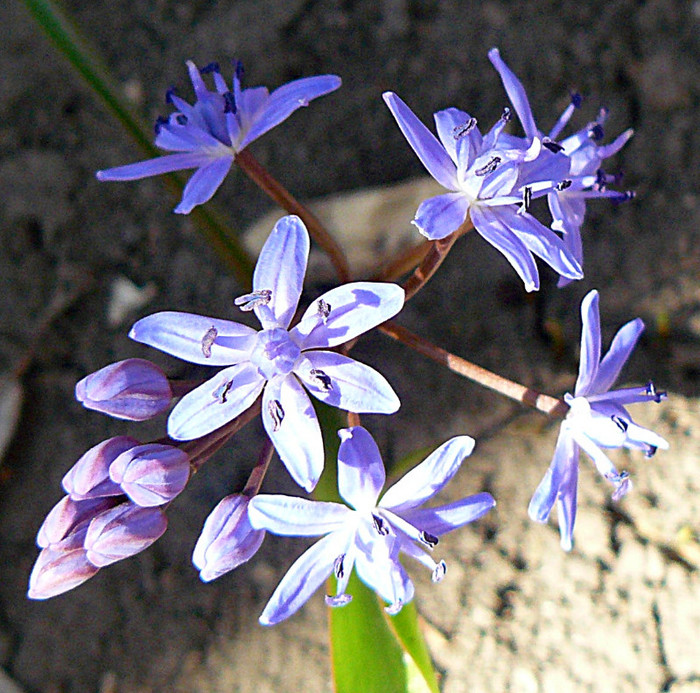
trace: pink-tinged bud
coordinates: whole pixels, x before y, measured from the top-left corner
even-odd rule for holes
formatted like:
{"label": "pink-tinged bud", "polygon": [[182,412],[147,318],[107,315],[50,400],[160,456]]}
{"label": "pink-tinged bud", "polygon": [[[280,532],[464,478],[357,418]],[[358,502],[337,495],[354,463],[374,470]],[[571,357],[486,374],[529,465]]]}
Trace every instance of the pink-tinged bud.
{"label": "pink-tinged bud", "polygon": [[138,421],[150,419],[168,408],[173,396],[167,377],[159,367],[145,359],[131,358],[109,365],[85,377],[75,385],[75,398],[87,408],[101,412],[117,418]]}
{"label": "pink-tinged bud", "polygon": [[100,569],[88,560],[83,544],[87,531],[87,525],[83,528],[69,535],[61,541],[43,549],[40,553],[36,561],[29,580],[28,598],[38,600],[43,600],[59,595],[76,587],[95,575]]}
{"label": "pink-tinged bud", "polygon": [[183,490],[189,479],[190,471],[189,456],[177,447],[153,443],[131,448],[118,456],[112,463],[109,469],[109,474],[112,481],[118,484],[134,503],[143,507],[159,506],[173,499]]}
{"label": "pink-tinged bud", "polygon": [[65,496],[57,503],[47,515],[38,532],[36,542],[41,549],[57,543],[64,539],[68,534],[81,525],[86,523],[99,513],[114,506],[118,502],[117,498],[100,498],[76,501],[69,496]]}
{"label": "pink-tinged bud", "polygon": [[225,497],[214,509],[206,520],[201,534],[195,546],[192,559],[195,566],[200,572],[201,581],[209,582],[232,570],[247,561],[257,552],[265,536],[265,530],[253,530],[248,519],[248,505],[251,498],[237,494]]}
{"label": "pink-tinged bud", "polygon": [[119,436],[104,441],[87,451],[73,466],[66,474],[62,481],[63,487],[73,500],[80,500],[108,496],[123,495],[123,490],[109,478],[109,468],[112,462],[122,453],[129,449],[140,445],[139,441],[127,436]]}
{"label": "pink-tinged bud", "polygon": [[99,514],[89,524],[84,543],[88,559],[91,563],[100,568],[138,553],[154,543],[167,529],[167,519],[161,508],[143,508],[130,502],[126,502]]}

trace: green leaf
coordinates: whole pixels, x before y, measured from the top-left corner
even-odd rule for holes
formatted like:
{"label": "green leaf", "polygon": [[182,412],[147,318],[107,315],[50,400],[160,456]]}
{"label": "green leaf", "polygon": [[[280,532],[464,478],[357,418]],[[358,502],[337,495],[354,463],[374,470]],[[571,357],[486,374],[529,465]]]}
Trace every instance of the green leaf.
{"label": "green leaf", "polygon": [[[52,0],[22,0],[38,24],[48,37],[118,120],[146,156],[153,157],[163,154],[152,143],[152,129],[133,109],[96,52]],[[249,286],[252,280],[253,263],[240,242],[231,231],[218,213],[214,212],[210,205],[206,209],[201,206],[193,210],[190,216],[217,254],[230,268],[243,286]],[[176,197],[180,197],[184,186],[183,177],[169,173],[164,179]]]}

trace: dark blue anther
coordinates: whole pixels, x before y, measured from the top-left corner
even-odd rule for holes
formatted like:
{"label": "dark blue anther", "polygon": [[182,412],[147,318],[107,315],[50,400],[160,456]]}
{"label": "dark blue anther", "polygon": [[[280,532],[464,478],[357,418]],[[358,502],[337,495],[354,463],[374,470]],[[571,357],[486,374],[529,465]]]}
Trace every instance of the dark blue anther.
{"label": "dark blue anther", "polygon": [[568,179],[565,179],[556,184],[555,189],[560,192],[565,190],[571,186],[572,185],[572,181]]}
{"label": "dark blue anther", "polygon": [[237,110],[234,93],[232,91],[228,91],[223,94],[224,102],[224,113],[229,113],[236,114]]}
{"label": "dark blue anther", "polygon": [[502,114],[500,118],[503,122],[507,123],[508,122],[512,119],[512,113],[510,108],[506,107],[505,107]]}
{"label": "dark blue anther", "polygon": [[468,134],[472,129],[476,126],[477,122],[476,118],[471,117],[468,121],[464,123],[453,128],[453,138],[457,140]]}
{"label": "dark blue anther", "polygon": [[485,176],[493,172],[497,168],[501,161],[501,158],[497,156],[494,156],[482,167],[478,169],[474,172],[476,176]]}
{"label": "dark blue anther", "polygon": [[177,95],[177,91],[175,87],[171,86],[166,92],[165,96],[165,100],[167,104],[172,104],[173,102],[173,95]]}
{"label": "dark blue anther", "polygon": [[596,123],[592,125],[588,132],[590,138],[596,141],[603,139],[604,135],[604,129],[600,123]]}
{"label": "dark blue anther", "polygon": [[577,92],[571,92],[571,103],[574,107],[574,108],[578,109],[582,106],[583,98],[581,94]]}
{"label": "dark blue anther", "polygon": [[645,458],[649,459],[653,457],[656,453],[658,449],[657,447],[652,445],[648,444],[644,454]]}
{"label": "dark blue anther", "polygon": [[650,380],[647,384],[645,392],[646,395],[653,398],[656,403],[659,403],[668,396],[665,391],[660,391],[656,390],[654,383]]}
{"label": "dark blue anther", "polygon": [[611,415],[611,419],[620,429],[623,433],[627,431],[628,427],[628,423],[620,417],[616,415]]}
{"label": "dark blue anther", "polygon": [[234,60],[234,70],[235,78],[239,80],[239,82],[242,80],[244,73],[243,63],[239,60]]}
{"label": "dark blue anther", "polygon": [[184,126],[186,125],[188,121],[187,117],[183,114],[178,114],[175,118],[176,122],[180,125]]}
{"label": "dark blue anther", "polygon": [[613,203],[619,204],[633,199],[637,194],[633,191],[624,191],[626,192],[621,192],[615,197],[611,198]]}
{"label": "dark blue anther", "polygon": [[564,147],[561,145],[547,138],[543,138],[542,145],[550,151],[556,153],[563,151]]}
{"label": "dark blue anther", "polygon": [[162,127],[165,125],[169,122],[167,117],[162,116],[158,116],[155,122],[154,129],[156,135],[158,135]]}
{"label": "dark blue anther", "polygon": [[433,548],[437,545],[439,541],[438,537],[429,533],[425,531],[421,531],[419,536],[422,543],[426,545],[431,548]]}
{"label": "dark blue anther", "polygon": [[604,191],[606,188],[608,182],[609,182],[607,174],[601,169],[596,170],[596,180],[593,187],[597,190]]}
{"label": "dark blue anther", "polygon": [[220,68],[219,63],[214,61],[206,65],[199,70],[202,75],[213,73],[215,72],[218,73],[220,72]]}
{"label": "dark blue anther", "polygon": [[532,198],[532,190],[530,186],[526,186],[523,191],[523,197],[522,208],[524,212],[529,212],[530,207]]}

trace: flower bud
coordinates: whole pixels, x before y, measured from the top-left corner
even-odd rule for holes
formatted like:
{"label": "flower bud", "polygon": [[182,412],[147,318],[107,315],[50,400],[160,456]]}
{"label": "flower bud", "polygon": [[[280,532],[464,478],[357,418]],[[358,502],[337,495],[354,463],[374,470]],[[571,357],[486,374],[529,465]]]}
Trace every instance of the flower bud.
{"label": "flower bud", "polygon": [[36,542],[41,549],[56,544],[62,540],[82,524],[86,524],[98,513],[111,507],[118,502],[116,498],[99,498],[77,501],[73,500],[70,496],[64,496],[52,509],[47,515],[38,532]]}
{"label": "flower bud", "polygon": [[94,565],[100,568],[138,553],[154,543],[167,529],[167,519],[161,508],[143,508],[130,502],[125,502],[94,517],[88,527],[84,542],[88,560]]}
{"label": "flower bud", "polygon": [[183,490],[189,479],[190,471],[189,457],[184,451],[172,446],[153,443],[134,447],[120,454],[109,467],[109,474],[112,481],[118,484],[134,503],[142,507],[148,507],[161,505],[173,499]]}
{"label": "flower bud", "polygon": [[69,535],[61,541],[43,549],[38,556],[29,579],[28,598],[38,600],[44,600],[68,591],[78,586],[96,574],[100,569],[88,560],[83,544],[87,531],[87,525]]}
{"label": "flower bud", "polygon": [[119,486],[109,478],[109,468],[112,462],[122,453],[129,449],[140,445],[139,441],[127,436],[119,436],[104,441],[87,451],[73,466],[66,474],[62,481],[63,487],[73,500],[82,500],[99,497],[120,495],[124,492]]}
{"label": "flower bud", "polygon": [[85,377],[75,385],[75,398],[87,408],[101,412],[117,418],[138,421],[150,419],[168,408],[172,399],[172,393],[167,377],[159,367],[145,359],[131,358],[109,365]]}
{"label": "flower bud", "polygon": [[248,505],[251,498],[238,494],[225,497],[214,509],[206,520],[201,534],[196,544],[192,559],[195,566],[200,572],[201,581],[209,582],[232,570],[248,560],[257,552],[265,536],[265,530],[255,530],[251,527],[248,517]]}

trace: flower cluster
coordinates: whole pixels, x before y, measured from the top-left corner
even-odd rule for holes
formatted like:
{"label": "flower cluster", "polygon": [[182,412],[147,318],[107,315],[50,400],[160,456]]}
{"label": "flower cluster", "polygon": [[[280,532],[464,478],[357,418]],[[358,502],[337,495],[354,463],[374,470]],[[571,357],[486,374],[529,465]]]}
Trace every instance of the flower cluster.
{"label": "flower cluster", "polygon": [[[474,439],[462,435],[447,441],[380,496],[387,477],[379,450],[370,433],[358,424],[339,430],[338,493],[344,503],[259,493],[274,448],[294,481],[309,493],[315,488],[325,464],[322,430],[310,396],[352,414],[394,414],[400,399],[380,372],[347,356],[355,339],[399,314],[407,295],[401,285],[359,280],[330,289],[299,312],[311,241],[303,220],[290,214],[277,221],[258,258],[250,291],[233,301],[239,310],[255,314],[261,329],[226,319],[173,311],[155,313],[137,320],[128,335],[134,340],[187,362],[219,369],[209,379],[196,383],[174,382],[156,365],[137,357],[109,365],[77,382],[75,395],[85,407],[122,419],[143,421],[164,413],[179,398],[167,417],[167,439],[145,444],[124,435],[101,442],[83,455],[62,480],[66,495],[49,513],[36,538],[41,551],[30,578],[29,597],[44,600],[81,584],[107,565],[143,550],[161,536],[167,527],[165,508],[185,489],[191,475],[245,423],[260,412],[267,439],[244,490],[223,497],[206,520],[191,560],[206,583],[247,562],[259,549],[267,532],[285,536],[322,537],[291,566],[265,607],[259,622],[270,626],[293,615],[328,578],[335,577],[335,593],[325,598],[328,606],[341,607],[353,598],[346,592],[352,570],[387,602],[386,611],[393,616],[413,597],[414,587],[400,559],[406,555],[429,569],[434,583],[443,579],[447,566],[430,555],[442,535],[481,517],[496,504],[490,493],[480,493],[437,507],[422,507],[449,483],[474,447]],[[581,231],[587,198],[627,199],[632,195],[608,189],[618,179],[601,168],[603,161],[618,151],[633,134],[628,129],[607,145],[599,144],[607,111],[565,140],[559,137],[581,100],[577,94],[546,136],[537,126],[522,85],[494,48],[489,54],[521,124],[524,137],[507,133],[510,109],[483,135],[474,117],[453,107],[434,113],[437,138],[394,92],[383,97],[404,135],[428,171],[448,192],[422,202],[413,222],[430,241],[445,239],[469,221],[480,235],[506,256],[530,292],[540,287],[535,255],[560,274],[560,286],[583,277]],[[562,548],[572,549],[576,502],[579,451],[584,450],[613,487],[616,501],[631,489],[628,474],[619,472],[603,450],[622,447],[642,450],[648,458],[669,444],[658,435],[634,423],[624,405],[664,399],[653,385],[611,390],[644,328],[639,318],[622,326],[602,360],[598,293],[591,290],[582,303],[581,366],[573,393],[555,405],[568,408],[550,466],[532,499],[528,513],[534,521],[546,522],[557,501]],[[215,63],[200,70],[187,63],[197,101],[192,106],[170,90],[167,98],[177,111],[156,123],[156,146],[173,153],[156,159],[98,172],[99,180],[128,180],[195,167],[176,212],[186,213],[211,198],[242,149],[310,100],[339,88],[340,78],[330,75],[297,80],[270,93],[264,88],[242,89],[239,63],[230,89]],[[546,196],[552,216],[547,227],[531,213],[532,201]],[[413,274],[424,285],[431,269],[420,265]],[[216,91],[210,91],[203,80],[210,73]]]}

